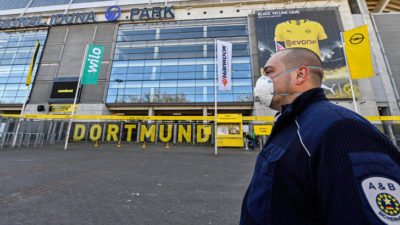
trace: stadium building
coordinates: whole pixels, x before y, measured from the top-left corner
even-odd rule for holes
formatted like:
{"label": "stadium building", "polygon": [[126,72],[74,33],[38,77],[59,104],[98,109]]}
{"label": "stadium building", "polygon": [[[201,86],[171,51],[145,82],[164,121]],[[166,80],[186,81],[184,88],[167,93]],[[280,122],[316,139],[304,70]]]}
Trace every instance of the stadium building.
{"label": "stadium building", "polygon": [[[399,16],[400,1],[349,1],[344,0],[322,1],[192,0],[126,0],[106,1],[84,0],[24,0],[14,1],[2,0],[0,6],[0,111],[5,114],[20,113],[27,89],[25,84],[36,42],[40,42],[40,46],[29,91],[25,114],[69,114],[76,91],[78,91],[77,115],[214,115],[215,40],[229,41],[233,45],[231,90],[217,91],[219,113],[236,113],[248,116],[274,115],[274,112],[260,105],[253,97],[253,88],[266,59],[280,48],[307,47],[319,54],[323,60],[325,69],[324,88],[328,97],[336,103],[354,109],[340,32],[365,24],[369,25],[369,29],[375,76],[354,81],[354,91],[359,112],[365,116],[399,115],[400,66],[396,61],[399,56]],[[77,86],[82,67],[87,45],[105,46],[97,84],[83,85],[79,91]]]}

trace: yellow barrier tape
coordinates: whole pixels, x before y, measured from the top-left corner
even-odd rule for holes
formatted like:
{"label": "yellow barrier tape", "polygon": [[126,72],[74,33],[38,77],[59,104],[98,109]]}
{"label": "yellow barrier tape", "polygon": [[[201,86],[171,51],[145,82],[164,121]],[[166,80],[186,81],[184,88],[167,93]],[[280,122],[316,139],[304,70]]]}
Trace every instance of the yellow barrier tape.
{"label": "yellow barrier tape", "polygon": [[[175,121],[179,120],[186,121],[199,121],[201,120],[214,121],[214,116],[128,116],[106,115],[75,115],[73,119],[88,120],[152,120]],[[40,115],[26,114],[22,117],[33,119],[69,119],[71,115]],[[365,116],[366,119],[370,121],[400,121],[400,116]],[[244,121],[255,121],[274,122],[274,116],[243,116],[242,119]],[[0,114],[0,116],[5,117],[12,117],[16,118],[20,116],[19,114]]]}
{"label": "yellow barrier tape", "polygon": [[[126,116],[106,115],[74,115],[74,119],[89,120],[165,120],[182,120],[186,121],[199,120],[204,120],[213,121],[215,117],[211,116]],[[68,119],[72,116],[68,115],[38,115],[27,114],[23,115],[24,118],[45,119]],[[21,115],[17,114],[0,114],[0,116],[7,117],[18,117]]]}
{"label": "yellow barrier tape", "polygon": [[241,118],[245,121],[261,121],[270,122],[274,122],[274,116],[244,116]]}
{"label": "yellow barrier tape", "polygon": [[94,120],[92,119],[99,120],[182,120],[186,121],[197,120],[212,120],[215,118],[212,116],[119,116],[99,115],[77,115],[73,117],[75,118],[73,119],[87,119]]}
{"label": "yellow barrier tape", "polygon": [[366,119],[370,121],[400,121],[400,116],[365,116]]}
{"label": "yellow barrier tape", "polygon": [[370,121],[380,121],[381,119],[381,117],[379,116],[365,116],[366,119]]}
{"label": "yellow barrier tape", "polygon": [[45,115],[47,116],[39,115],[23,115],[24,118],[39,119],[67,119],[71,117],[70,115]]}

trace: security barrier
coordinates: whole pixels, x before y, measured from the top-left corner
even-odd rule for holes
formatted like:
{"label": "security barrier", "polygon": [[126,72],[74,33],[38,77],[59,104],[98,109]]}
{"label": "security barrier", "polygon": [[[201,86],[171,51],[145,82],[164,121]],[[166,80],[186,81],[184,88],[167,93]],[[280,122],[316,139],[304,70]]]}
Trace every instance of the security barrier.
{"label": "security barrier", "polygon": [[[177,144],[200,145],[214,145],[214,116],[99,116],[74,116],[69,141],[76,142],[88,142],[99,143],[103,142],[130,143],[162,143]],[[0,148],[6,148],[12,146],[14,138],[16,137],[15,147],[41,146],[45,143],[51,144],[64,142],[67,135],[67,131],[69,115],[26,115],[21,119],[19,132],[16,135],[16,129],[19,119],[19,115],[2,114],[0,118]],[[377,116],[375,117],[365,117],[372,123],[391,140],[399,146],[400,142],[400,116],[384,117],[386,116]],[[243,116],[243,124],[253,128],[259,133],[258,143],[260,147],[265,143],[271,127],[274,121],[274,117],[259,117]]]}

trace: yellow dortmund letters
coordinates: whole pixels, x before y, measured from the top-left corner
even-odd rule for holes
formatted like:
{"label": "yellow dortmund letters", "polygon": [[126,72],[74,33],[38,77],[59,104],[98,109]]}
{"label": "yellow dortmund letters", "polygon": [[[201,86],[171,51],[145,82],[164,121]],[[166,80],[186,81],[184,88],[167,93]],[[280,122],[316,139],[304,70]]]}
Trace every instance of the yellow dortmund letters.
{"label": "yellow dortmund letters", "polygon": [[[197,128],[197,142],[200,143],[204,143],[208,141],[210,137],[211,133],[211,125],[198,125]],[[204,131],[204,137],[202,137],[202,131]]]}
{"label": "yellow dortmund letters", "polygon": [[150,137],[150,141],[153,142],[155,141],[155,125],[151,125],[149,130],[147,129],[147,125],[143,124],[142,123],[141,128],[140,141],[143,142],[145,137],[148,138]]}
{"label": "yellow dortmund letters", "polygon": [[189,143],[191,142],[191,125],[187,125],[187,127],[186,131],[184,125],[179,125],[178,132],[178,142],[182,143],[183,141],[183,137],[184,137],[186,142]]}
{"label": "yellow dortmund letters", "polygon": [[159,132],[159,137],[162,142],[167,142],[171,140],[172,135],[172,131],[173,125],[168,125],[167,128],[167,137],[164,137],[164,126],[166,125],[160,125]]}

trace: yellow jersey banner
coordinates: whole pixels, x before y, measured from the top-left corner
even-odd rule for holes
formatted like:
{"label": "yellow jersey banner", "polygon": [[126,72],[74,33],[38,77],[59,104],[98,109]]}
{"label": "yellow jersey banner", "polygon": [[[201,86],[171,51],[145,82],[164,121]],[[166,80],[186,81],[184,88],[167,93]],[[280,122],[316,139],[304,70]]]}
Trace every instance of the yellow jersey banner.
{"label": "yellow jersey banner", "polygon": [[367,25],[363,25],[365,26],[358,27],[348,31],[344,31],[344,46],[347,58],[347,61],[351,78],[352,79],[357,79],[366,78],[374,76],[374,72],[373,68],[370,48],[370,44]]}
{"label": "yellow jersey banner", "polygon": [[277,46],[277,50],[284,48],[296,48],[300,47],[309,49],[313,51],[320,56],[320,50],[318,41],[327,39],[328,38],[326,34],[322,25],[318,22],[305,19],[300,20],[288,20],[284,22],[278,24],[275,29],[275,40],[278,42],[283,42],[285,45],[285,47],[281,46]]}

